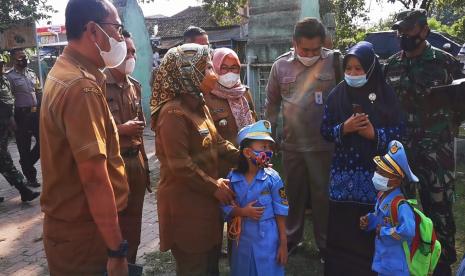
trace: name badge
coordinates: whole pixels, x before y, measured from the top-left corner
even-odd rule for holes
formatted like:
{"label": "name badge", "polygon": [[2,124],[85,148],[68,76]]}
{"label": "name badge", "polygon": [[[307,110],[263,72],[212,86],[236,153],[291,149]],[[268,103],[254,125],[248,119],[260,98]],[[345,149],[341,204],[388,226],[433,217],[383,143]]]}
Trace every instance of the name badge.
{"label": "name badge", "polygon": [[315,93],[315,103],[321,105],[323,104],[323,93],[320,91],[316,92]]}

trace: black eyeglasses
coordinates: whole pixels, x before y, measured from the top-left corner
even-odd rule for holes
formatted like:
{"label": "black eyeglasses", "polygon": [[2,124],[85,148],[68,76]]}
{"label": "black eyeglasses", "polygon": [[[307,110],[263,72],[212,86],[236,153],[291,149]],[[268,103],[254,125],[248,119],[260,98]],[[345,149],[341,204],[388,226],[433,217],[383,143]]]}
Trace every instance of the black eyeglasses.
{"label": "black eyeglasses", "polygon": [[121,24],[106,22],[97,22],[97,24],[104,25],[110,25],[114,26],[119,35],[122,35],[123,33],[124,26]]}

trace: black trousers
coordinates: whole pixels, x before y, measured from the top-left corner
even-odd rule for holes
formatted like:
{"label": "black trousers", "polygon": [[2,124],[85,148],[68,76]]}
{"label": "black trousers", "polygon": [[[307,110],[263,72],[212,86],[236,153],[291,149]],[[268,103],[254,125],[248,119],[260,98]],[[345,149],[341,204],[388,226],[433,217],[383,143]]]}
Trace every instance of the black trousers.
{"label": "black trousers", "polygon": [[[17,129],[15,133],[17,146],[19,152],[20,158],[20,163],[22,171],[26,178],[30,182],[37,182],[37,171],[34,166],[40,157],[39,138],[39,112],[33,112],[22,110],[24,109],[15,108],[15,120],[17,125]],[[36,142],[32,148],[32,137],[34,137]]]}

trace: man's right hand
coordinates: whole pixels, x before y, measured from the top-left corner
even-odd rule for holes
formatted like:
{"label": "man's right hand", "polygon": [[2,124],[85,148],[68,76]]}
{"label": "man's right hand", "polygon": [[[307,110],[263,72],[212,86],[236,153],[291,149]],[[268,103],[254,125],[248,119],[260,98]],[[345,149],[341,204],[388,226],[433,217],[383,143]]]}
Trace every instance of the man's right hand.
{"label": "man's right hand", "polygon": [[128,263],[126,258],[108,258],[107,265],[107,270],[108,276],[127,276],[128,274]]}
{"label": "man's right hand", "polygon": [[130,120],[123,124],[118,126],[118,131],[120,135],[129,136],[142,136],[145,125],[146,124],[142,121],[138,121],[140,120],[132,119],[134,120]]}
{"label": "man's right hand", "polygon": [[234,201],[234,193],[230,188],[228,184],[229,184],[229,180],[221,178],[217,180],[217,185],[218,187],[214,194],[215,197],[221,204],[226,205],[232,204]]}

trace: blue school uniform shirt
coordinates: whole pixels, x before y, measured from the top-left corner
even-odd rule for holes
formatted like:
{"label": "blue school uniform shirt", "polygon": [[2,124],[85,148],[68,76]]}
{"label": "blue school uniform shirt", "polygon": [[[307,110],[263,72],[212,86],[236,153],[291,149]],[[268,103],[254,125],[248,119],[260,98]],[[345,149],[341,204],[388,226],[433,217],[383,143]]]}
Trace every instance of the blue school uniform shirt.
{"label": "blue school uniform shirt", "polygon": [[391,221],[391,204],[393,199],[397,196],[402,194],[400,188],[396,188],[382,200],[378,199],[376,203],[374,212],[368,214],[368,226],[367,231],[371,231],[376,229],[377,225],[381,225],[380,232],[375,241],[375,252],[372,266],[372,270],[379,273],[379,275],[407,276],[410,275],[405,253],[402,244],[403,241],[407,241],[410,247],[415,234],[415,218],[412,208],[406,203],[400,204],[398,208],[398,225],[395,227]]}
{"label": "blue school uniform shirt", "polygon": [[[277,224],[275,219],[275,215],[288,216],[288,204],[282,180],[277,172],[269,167],[264,169],[260,169],[252,183],[248,184],[244,175],[236,172],[231,172],[228,177],[231,187],[236,195],[236,202],[240,207],[244,207],[251,202],[257,200],[257,204],[265,208],[262,216],[259,221],[248,218],[242,218],[242,228],[239,243],[233,240],[231,264],[231,275],[245,276],[248,275],[284,275],[284,267],[279,265],[276,260],[277,250],[279,246],[279,233]],[[226,220],[231,220],[230,214],[233,208],[229,205],[227,206],[222,206],[223,212]]]}

